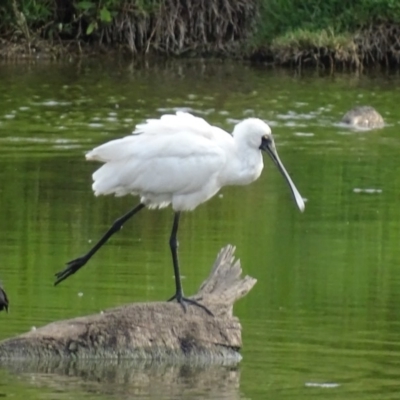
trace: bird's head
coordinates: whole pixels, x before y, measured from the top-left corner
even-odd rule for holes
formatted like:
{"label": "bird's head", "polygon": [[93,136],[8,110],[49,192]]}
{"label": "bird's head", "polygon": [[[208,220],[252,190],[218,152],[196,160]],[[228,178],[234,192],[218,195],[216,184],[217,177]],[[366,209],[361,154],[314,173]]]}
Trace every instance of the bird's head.
{"label": "bird's head", "polygon": [[261,141],[264,136],[272,137],[271,129],[270,129],[269,125],[260,119],[256,118],[249,118],[242,121],[236,125],[233,132],[233,136],[242,142],[246,143],[246,145],[255,149],[260,148]]}
{"label": "bird's head", "polygon": [[278,155],[271,130],[268,124],[261,120],[256,118],[249,118],[239,123],[235,128],[233,132],[233,136],[238,139],[245,142],[248,146],[259,149],[266,152],[271,158],[287,182],[294,198],[299,209],[303,212],[305,208],[305,204],[303,199],[291,179]]}

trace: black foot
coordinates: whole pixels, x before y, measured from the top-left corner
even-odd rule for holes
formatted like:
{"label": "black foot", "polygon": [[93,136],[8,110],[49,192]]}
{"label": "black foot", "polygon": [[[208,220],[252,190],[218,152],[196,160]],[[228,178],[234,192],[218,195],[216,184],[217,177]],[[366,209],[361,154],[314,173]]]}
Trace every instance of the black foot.
{"label": "black foot", "polygon": [[168,301],[169,302],[175,300],[181,305],[185,312],[186,312],[187,308],[185,303],[191,304],[196,306],[202,309],[208,314],[213,317],[214,317],[214,315],[208,308],[196,301],[195,300],[184,297],[181,295],[176,294],[166,301]]}
{"label": "black foot", "polygon": [[80,257],[78,258],[70,261],[66,264],[67,266],[65,269],[55,274],[56,278],[54,285],[57,285],[67,278],[72,275],[85,265],[87,261],[88,261],[86,257]]}

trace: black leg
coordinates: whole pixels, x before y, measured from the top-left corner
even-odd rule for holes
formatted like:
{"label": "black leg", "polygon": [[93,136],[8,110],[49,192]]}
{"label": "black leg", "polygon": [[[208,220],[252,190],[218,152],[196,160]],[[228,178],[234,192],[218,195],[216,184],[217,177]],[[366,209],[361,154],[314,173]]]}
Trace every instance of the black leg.
{"label": "black leg", "polygon": [[167,301],[176,300],[183,308],[186,312],[186,303],[188,303],[199,307],[206,311],[209,315],[213,316],[212,312],[207,308],[203,305],[194,300],[190,299],[184,297],[183,292],[181,281],[178,256],[177,252],[179,244],[177,240],[177,233],[179,224],[180,216],[180,212],[175,212],[174,220],[170,238],[170,245],[172,256],[174,272],[175,277],[176,291],[175,295]]}
{"label": "black leg", "polygon": [[55,274],[56,278],[55,285],[59,284],[61,282],[67,278],[72,275],[85,265],[90,259],[107,241],[112,235],[120,230],[125,222],[138,212],[146,206],[141,203],[124,215],[115,221],[108,231],[104,235],[95,245],[91,250],[83,256],[76,259],[70,261],[66,264],[67,266],[65,269]]}
{"label": "black leg", "polygon": [[177,252],[179,244],[177,240],[177,233],[179,224],[180,216],[180,212],[176,212],[174,216],[174,220],[169,243],[171,251],[174,271],[175,278],[176,292],[176,297],[182,297],[183,293],[180,274],[178,255]]}
{"label": "black leg", "polygon": [[1,312],[4,308],[8,314],[9,301],[7,297],[6,293],[2,287],[0,285],[0,310]]}

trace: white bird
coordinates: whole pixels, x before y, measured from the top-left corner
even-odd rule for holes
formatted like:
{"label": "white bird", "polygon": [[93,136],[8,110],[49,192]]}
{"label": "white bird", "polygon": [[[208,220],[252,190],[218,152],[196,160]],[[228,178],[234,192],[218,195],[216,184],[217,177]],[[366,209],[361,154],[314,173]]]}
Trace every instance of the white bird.
{"label": "white bird", "polygon": [[175,277],[176,293],[170,300],[176,299],[185,309],[185,303],[195,304],[211,314],[207,308],[195,301],[184,297],[181,282],[177,252],[178,245],[177,234],[181,212],[192,210],[215,195],[223,187],[229,185],[246,185],[256,180],[261,174],[263,166],[262,150],[268,153],[288,183],[299,210],[304,211],[304,202],[281,162],[277,153],[270,127],[260,119],[252,118],[244,120],[236,125],[232,135],[217,127],[210,125],[203,119],[184,112],[177,112],[176,115],[165,115],[158,119],[148,119],[145,123],[137,125],[132,135],[106,143],[86,153],[86,159],[104,163],[93,175],[93,189],[96,196],[111,194],[118,196],[130,194],[140,196],[140,202],[137,206],[116,221],[94,247],[85,255],[67,263],[67,267],[56,275],[56,285],[82,268],[104,243],[123,226],[126,221],[143,208],[161,208],[171,205],[174,211],[174,218],[170,242]]}

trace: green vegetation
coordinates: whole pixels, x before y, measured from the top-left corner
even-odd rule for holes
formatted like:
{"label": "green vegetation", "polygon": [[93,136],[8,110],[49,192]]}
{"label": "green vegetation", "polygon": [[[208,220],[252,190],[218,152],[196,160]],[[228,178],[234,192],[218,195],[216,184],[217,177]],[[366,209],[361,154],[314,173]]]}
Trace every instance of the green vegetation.
{"label": "green vegetation", "polygon": [[191,51],[197,53],[222,53],[240,51],[239,43],[249,36],[256,18],[257,8],[256,1],[238,0],[226,0],[222,3],[216,0],[61,0],[56,2],[48,0],[10,0],[0,8],[0,33],[3,37],[12,35],[32,43],[32,40],[44,39],[54,41],[74,42],[80,46],[86,43],[125,48],[134,53],[145,53],[151,50],[161,53],[174,54],[185,54]]}
{"label": "green vegetation", "polygon": [[400,0],[355,0],[351,2],[340,0],[226,0],[222,2],[217,0],[60,0],[56,2],[49,0],[6,0],[0,7],[0,37],[14,43],[23,43],[31,49],[32,45],[44,40],[51,44],[60,43],[75,44],[79,50],[87,44],[126,49],[132,53],[146,53],[150,51],[175,55],[222,54],[249,56],[278,63],[304,63],[361,65],[371,62],[400,63]]}
{"label": "green vegetation", "polygon": [[260,24],[259,37],[262,40],[271,40],[277,36],[286,34],[289,32],[304,31],[317,32],[329,29],[337,33],[353,32],[372,23],[400,22],[400,2],[397,0],[355,0],[351,2],[347,2],[342,0],[263,0],[261,3],[261,9],[262,23]]}
{"label": "green vegetation", "polygon": [[262,57],[271,58],[281,63],[290,62],[300,63],[307,60],[317,63],[343,63],[356,65],[365,64],[372,61],[400,62],[400,42],[397,38],[400,32],[400,2],[396,0],[357,0],[350,2],[339,0],[262,0],[260,10],[261,17],[253,44],[258,54]]}

